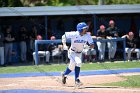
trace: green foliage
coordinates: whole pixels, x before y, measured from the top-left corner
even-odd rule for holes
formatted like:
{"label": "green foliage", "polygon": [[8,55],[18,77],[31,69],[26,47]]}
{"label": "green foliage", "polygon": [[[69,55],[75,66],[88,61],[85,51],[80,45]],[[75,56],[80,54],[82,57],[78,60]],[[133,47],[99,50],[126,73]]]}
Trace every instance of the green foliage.
{"label": "green foliage", "polygon": [[48,1],[47,5],[52,6],[63,6],[63,3],[60,2],[60,0],[48,0]]}
{"label": "green foliage", "polygon": [[23,5],[21,1],[19,0],[0,0],[0,7],[22,7]]}
{"label": "green foliage", "polygon": [[67,6],[76,5],[76,1],[74,0],[60,0],[61,4],[62,2],[64,6]]}
{"label": "green foliage", "polygon": [[105,4],[140,4],[140,0],[106,0]]}
{"label": "green foliage", "polygon": [[8,0],[10,8],[11,7],[22,7],[23,5],[21,1],[19,0]]}
{"label": "green foliage", "polygon": [[[12,7],[27,6],[67,6],[82,5],[97,5],[99,0],[0,0],[0,7]],[[104,1],[106,5],[110,4],[108,5],[115,4],[140,4],[140,0],[106,0]]]}
{"label": "green foliage", "polygon": [[0,7],[7,7],[8,5],[8,0],[0,0]]}
{"label": "green foliage", "polygon": [[45,6],[47,4],[41,3],[36,3],[35,6]]}

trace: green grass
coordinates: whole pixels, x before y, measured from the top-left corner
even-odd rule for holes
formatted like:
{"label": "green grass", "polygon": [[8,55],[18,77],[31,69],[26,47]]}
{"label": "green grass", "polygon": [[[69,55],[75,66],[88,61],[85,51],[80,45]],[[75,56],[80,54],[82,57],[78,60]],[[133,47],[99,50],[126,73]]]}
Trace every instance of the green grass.
{"label": "green grass", "polygon": [[133,87],[140,88],[140,75],[134,75],[132,76],[125,76],[123,77],[128,79],[127,80],[119,82],[110,83],[102,84],[100,85],[107,86],[114,86],[127,87]]}
{"label": "green grass", "polygon": [[96,64],[98,63],[90,64],[85,64],[82,66],[82,70],[94,70],[107,69],[119,69],[132,68],[140,68],[140,62],[124,62],[126,63],[122,62],[116,62],[114,63],[102,63]]}
{"label": "green grass", "polygon": [[[51,65],[47,65],[31,66],[12,66],[4,67],[0,67],[0,73],[17,73],[32,72],[45,72],[60,71],[64,71],[65,69],[68,65],[64,64],[59,64],[61,65],[55,64]],[[127,63],[121,62],[117,62],[119,63],[99,63],[87,64],[89,63],[83,64],[83,67],[82,65],[81,70],[95,70],[110,69],[118,69],[133,68],[140,68],[140,62],[125,62]]]}

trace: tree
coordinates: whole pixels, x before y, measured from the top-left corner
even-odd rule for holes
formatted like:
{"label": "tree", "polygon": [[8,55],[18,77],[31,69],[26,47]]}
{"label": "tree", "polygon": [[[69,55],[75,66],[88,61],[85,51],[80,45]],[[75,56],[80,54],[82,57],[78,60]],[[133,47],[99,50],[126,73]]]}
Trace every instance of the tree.
{"label": "tree", "polygon": [[0,7],[7,7],[8,5],[8,0],[0,0]]}
{"label": "tree", "polygon": [[19,0],[0,0],[0,7],[19,7],[23,6],[22,2]]}
{"label": "tree", "polygon": [[[100,0],[0,0],[0,7],[14,7],[29,6],[67,6],[82,5],[97,5],[99,1]],[[140,0],[103,0],[105,1],[104,3],[108,5],[109,3],[109,5],[112,4],[140,4]]]}

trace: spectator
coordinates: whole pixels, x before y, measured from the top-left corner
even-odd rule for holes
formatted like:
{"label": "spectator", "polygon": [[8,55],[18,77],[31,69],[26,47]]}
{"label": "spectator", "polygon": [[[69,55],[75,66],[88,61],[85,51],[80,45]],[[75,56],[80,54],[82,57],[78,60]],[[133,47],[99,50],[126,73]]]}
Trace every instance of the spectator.
{"label": "spectator", "polygon": [[27,43],[26,43],[28,39],[28,33],[25,27],[23,26],[21,26],[20,29],[19,33],[20,45],[20,50],[21,62],[26,62],[27,61],[26,57],[27,49]]}
{"label": "spectator", "polygon": [[[112,20],[109,21],[109,26],[106,31],[107,31],[108,35],[107,33],[107,39],[117,39],[115,38],[119,37],[119,31],[117,27],[115,26],[115,22]],[[115,41],[116,42],[112,41],[107,43],[109,52],[108,53],[109,60],[111,60],[111,62],[114,62],[114,57],[116,53],[117,46],[117,42]]]}
{"label": "spectator", "polygon": [[140,49],[140,29],[136,39],[137,41],[136,47],[139,49]]}
{"label": "spectator", "polygon": [[66,64],[68,60],[67,54],[68,56],[68,47],[63,47],[63,51],[62,52],[63,56],[63,60]]}
{"label": "spectator", "polygon": [[35,26],[32,26],[32,29],[30,33],[30,50],[33,51],[34,51],[34,43],[37,36],[37,30]]}
{"label": "spectator", "polygon": [[86,44],[82,47],[84,47],[83,52],[82,51],[83,55],[84,62],[85,62],[89,61],[94,62],[96,57],[96,50],[92,48],[90,48],[89,44]]}
{"label": "spectator", "polygon": [[[96,50],[94,48],[90,48],[90,47],[88,43],[83,46],[84,48],[82,53],[83,55],[82,54],[84,62],[91,61],[91,62],[95,61],[96,55]],[[90,31],[89,33],[88,31],[87,33],[91,35]],[[95,38],[95,36],[92,36],[92,38]]]}
{"label": "spectator", "polygon": [[[106,42],[102,42],[98,41],[97,44],[99,52],[99,61],[103,62],[104,61],[105,51]],[[100,40],[106,39],[107,34],[105,30],[105,26],[103,25],[101,25],[99,30],[97,32],[97,39]]]}
{"label": "spectator", "polygon": [[[48,51],[46,51],[46,45],[40,44],[38,47],[38,56],[42,55],[46,57],[46,62],[44,63],[49,64],[50,56],[50,52]],[[37,40],[42,40],[42,36],[41,35],[37,35]],[[34,61],[36,61],[36,60],[35,56],[36,58],[35,54],[36,55],[34,51],[33,53],[33,57]],[[35,62],[35,63],[36,63],[37,62]]]}
{"label": "spectator", "polygon": [[6,62],[5,63],[9,65],[12,65],[11,61],[12,63],[12,58],[11,60],[12,57],[11,58],[12,52],[13,46],[13,42],[15,39],[14,35],[12,31],[12,27],[10,26],[9,25],[6,29],[5,33],[4,31],[5,43],[5,60]]}
{"label": "spectator", "polygon": [[0,65],[4,67],[6,66],[4,62],[4,35],[0,29]]}
{"label": "spectator", "polygon": [[128,61],[132,61],[131,54],[132,53],[137,53],[137,60],[139,60],[140,56],[140,49],[136,48],[136,39],[134,37],[134,33],[133,32],[129,32],[128,35],[121,36],[123,37],[121,38],[126,38],[126,45],[125,52],[128,53],[127,57]]}
{"label": "spectator", "polygon": [[[52,43],[48,44],[47,50],[50,52],[51,58],[52,61],[54,59],[52,58],[53,56],[57,56],[61,55],[62,51],[62,45],[59,45],[55,43]],[[55,36],[51,36],[50,40],[56,40]]]}

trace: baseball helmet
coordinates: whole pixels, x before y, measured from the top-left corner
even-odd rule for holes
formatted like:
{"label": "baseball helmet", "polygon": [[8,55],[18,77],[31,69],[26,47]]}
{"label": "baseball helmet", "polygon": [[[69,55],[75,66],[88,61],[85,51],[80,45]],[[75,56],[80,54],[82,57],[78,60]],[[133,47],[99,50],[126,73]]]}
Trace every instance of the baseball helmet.
{"label": "baseball helmet", "polygon": [[37,40],[42,40],[42,36],[41,35],[37,35]]}
{"label": "baseball helmet", "polygon": [[82,29],[88,28],[87,24],[84,22],[80,22],[82,23],[78,23],[77,26],[77,31],[79,31],[80,33],[84,30]]}

